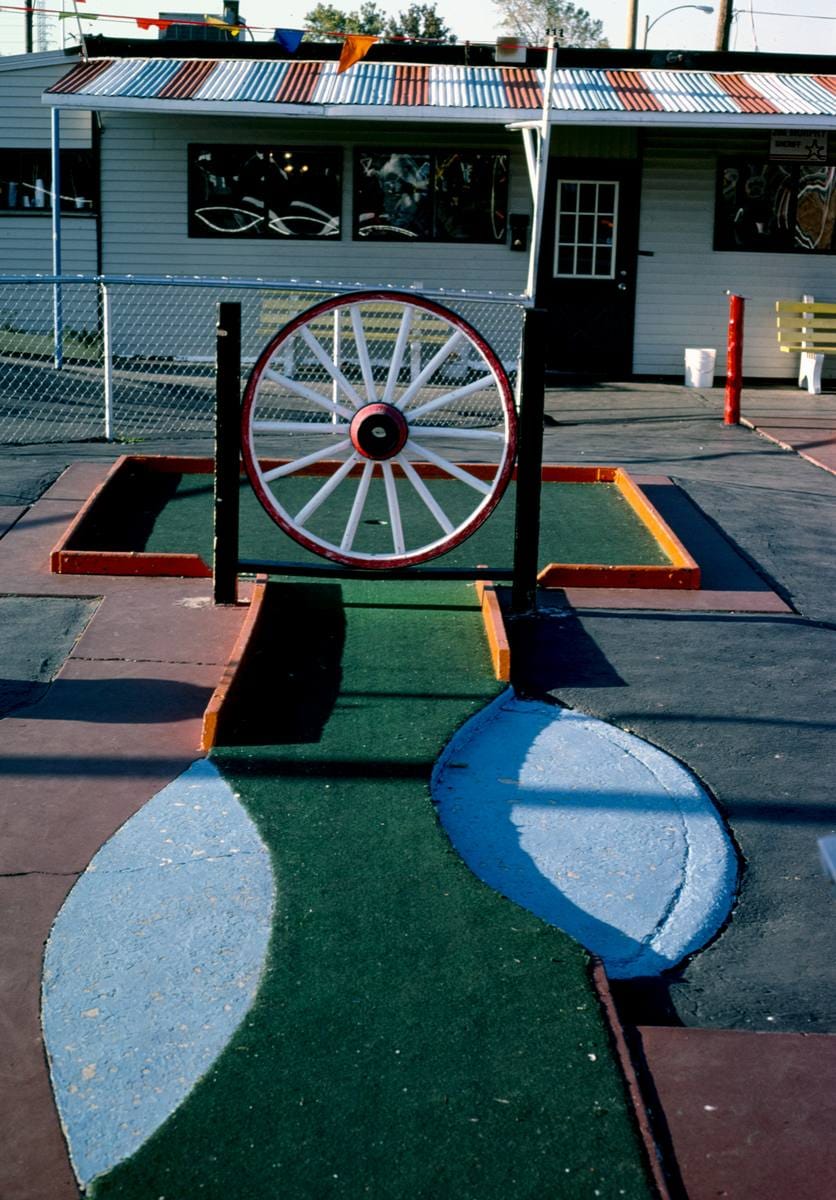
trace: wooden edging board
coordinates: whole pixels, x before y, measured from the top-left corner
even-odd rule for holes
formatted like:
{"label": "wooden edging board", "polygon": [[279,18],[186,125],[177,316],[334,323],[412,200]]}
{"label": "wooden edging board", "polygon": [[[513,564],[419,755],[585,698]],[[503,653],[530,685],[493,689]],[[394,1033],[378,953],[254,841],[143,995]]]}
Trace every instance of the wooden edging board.
{"label": "wooden edging board", "polygon": [[234,690],[238,676],[250,651],[262,612],[268,581],[266,574],[256,577],[248,610],[220,680],[210,699],[203,716],[200,749],[208,752],[216,745],[224,708]]}
{"label": "wooden edging board", "polygon": [[[668,566],[612,565],[565,563],[549,563],[538,574],[538,584],[544,588],[591,587],[699,589],[700,568],[626,471],[617,467],[543,465],[542,482],[614,483],[669,560]],[[104,480],[88,499],[50,554],[51,573],[211,578],[211,566],[195,553],[151,553],[128,551],[83,549],[84,528],[99,506],[108,503],[108,493],[123,473],[141,466],[148,471],[187,474],[213,474],[213,459],[194,457],[123,455],[114,463]],[[494,468],[488,464],[462,464],[478,478],[490,479]],[[339,464],[325,461],[314,464],[301,473],[327,475]],[[417,472],[427,478],[443,477],[443,472],[431,464],[416,463]],[[265,465],[280,465],[285,459]]]}
{"label": "wooden edging board", "polygon": [[543,465],[543,483],[554,482],[611,483],[615,486],[669,560],[666,566],[619,564],[614,565],[549,563],[537,573],[540,587],[555,589],[568,587],[681,589],[698,590],[701,582],[699,566],[629,474],[622,468],[597,466],[575,467]]}
{"label": "wooden edging board", "polygon": [[213,460],[188,457],[123,455],[116,460],[107,474],[79,511],[51,552],[50,569],[53,574],[211,578],[211,567],[196,553],[155,553],[109,550],[85,550],[78,545],[83,542],[86,523],[93,518],[97,509],[109,502],[108,493],[119,480],[121,475],[139,464],[152,471],[169,473],[212,474]]}

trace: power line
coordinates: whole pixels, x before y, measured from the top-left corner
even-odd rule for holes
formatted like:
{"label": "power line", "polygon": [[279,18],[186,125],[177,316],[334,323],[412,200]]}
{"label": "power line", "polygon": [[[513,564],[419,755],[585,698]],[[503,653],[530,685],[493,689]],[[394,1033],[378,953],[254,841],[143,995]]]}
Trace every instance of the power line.
{"label": "power line", "polygon": [[789,17],[795,19],[807,19],[836,20],[836,15],[793,13],[778,12],[763,10],[754,10],[750,9],[746,13],[740,12],[735,13],[735,18],[745,15],[765,15],[781,17]]}

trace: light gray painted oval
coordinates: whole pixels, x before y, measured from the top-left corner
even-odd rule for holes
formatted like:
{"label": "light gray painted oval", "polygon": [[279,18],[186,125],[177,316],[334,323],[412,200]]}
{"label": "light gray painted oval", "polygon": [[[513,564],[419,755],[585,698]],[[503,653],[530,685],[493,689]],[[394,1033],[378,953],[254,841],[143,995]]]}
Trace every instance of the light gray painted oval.
{"label": "light gray painted oval", "polygon": [[659,974],[706,944],[724,923],[734,899],[737,871],[735,850],[710,796],[681,764],[643,740],[592,717],[544,703],[520,700],[509,690],[466,724],[449,744],[434,770],[432,789],[442,823],[457,850],[476,875],[505,896],[565,931],[602,959],[612,978]]}
{"label": "light gray painted oval", "polygon": [[201,760],[155,796],[102,847],[71,891],[56,920],[46,947],[42,995],[43,1028],[55,1095],[76,1175],[83,1186],[134,1152],[177,1107],[223,1049],[253,1001],[266,957],[274,907],[274,884],[268,853],[247,813],[212,763]]}

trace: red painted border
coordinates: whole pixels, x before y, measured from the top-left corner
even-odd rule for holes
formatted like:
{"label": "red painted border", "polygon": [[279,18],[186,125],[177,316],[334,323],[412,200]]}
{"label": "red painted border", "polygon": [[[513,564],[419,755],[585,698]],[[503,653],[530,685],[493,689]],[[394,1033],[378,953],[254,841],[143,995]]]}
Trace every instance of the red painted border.
{"label": "red painted border", "polygon": [[592,983],[613,1041],[615,1051],[623,1073],[626,1087],[645,1150],[648,1166],[660,1200],[672,1200],[662,1165],[660,1153],[653,1134],[637,1074],[612,994],[608,977],[602,961],[595,956],[591,956],[591,967]]}
{"label": "red painted border", "polygon": [[204,712],[200,748],[204,751],[209,751],[216,745],[226,708],[248,654],[260,621],[267,588],[267,575],[259,575],[256,579],[247,613],[219,683],[215,689]]}
{"label": "red painted border", "polygon": [[[546,588],[582,587],[699,589],[700,584],[699,566],[656,511],[627,472],[620,468],[605,466],[568,466],[546,463],[542,469],[543,482],[615,483],[672,561],[669,566],[607,566],[592,564],[547,564],[538,575],[539,585]],[[212,459],[199,457],[126,455],[119,458],[71,523],[51,553],[51,573],[102,575],[211,577],[211,567],[198,554],[150,554],[142,552],[86,551],[76,546],[82,540],[84,523],[96,504],[103,502],[108,488],[120,471],[139,465],[151,471],[212,475],[214,467]],[[301,473],[327,476],[339,463],[329,460],[314,464]],[[491,478],[495,468],[488,464],[461,464],[480,478]],[[415,469],[424,478],[436,478],[445,474],[431,464],[415,463]],[[283,460],[270,460],[265,466],[280,465]]]}
{"label": "red painted border", "polygon": [[107,491],[122,471],[137,465],[152,471],[191,474],[212,474],[214,469],[213,459],[178,456],[161,456],[122,455],[114,462],[105,478],[93,492],[67,528],[50,554],[50,571],[54,574],[212,578],[212,568],[196,553],[160,553],[90,550],[79,549],[74,543],[83,540],[84,525],[98,505],[106,502]]}

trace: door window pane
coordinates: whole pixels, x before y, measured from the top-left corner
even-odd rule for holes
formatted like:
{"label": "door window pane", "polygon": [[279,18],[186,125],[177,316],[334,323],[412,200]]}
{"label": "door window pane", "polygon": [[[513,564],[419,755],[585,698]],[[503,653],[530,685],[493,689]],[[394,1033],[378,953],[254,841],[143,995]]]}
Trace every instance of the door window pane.
{"label": "door window pane", "polygon": [[573,212],[572,214],[561,214],[559,222],[559,240],[562,242],[569,242],[574,243],[577,236],[576,227],[577,219]]}
{"label": "door window pane", "polygon": [[615,255],[618,184],[614,182],[563,180],[558,183],[556,225],[558,236],[554,264],[554,276],[567,277],[613,279]]}
{"label": "door window pane", "polygon": [[595,219],[594,215],[580,215],[578,221],[577,242],[592,245],[594,241]]}
{"label": "door window pane", "polygon": [[592,246],[578,246],[577,250],[576,269],[575,273],[579,276],[594,276],[594,252]]}
{"label": "door window pane", "polygon": [[579,186],[579,211],[584,212],[594,212],[596,205],[596,194],[599,185],[595,183],[581,183]]}
{"label": "door window pane", "polygon": [[570,246],[560,246],[558,252],[558,267],[557,274],[566,276],[574,274],[574,245]]}

